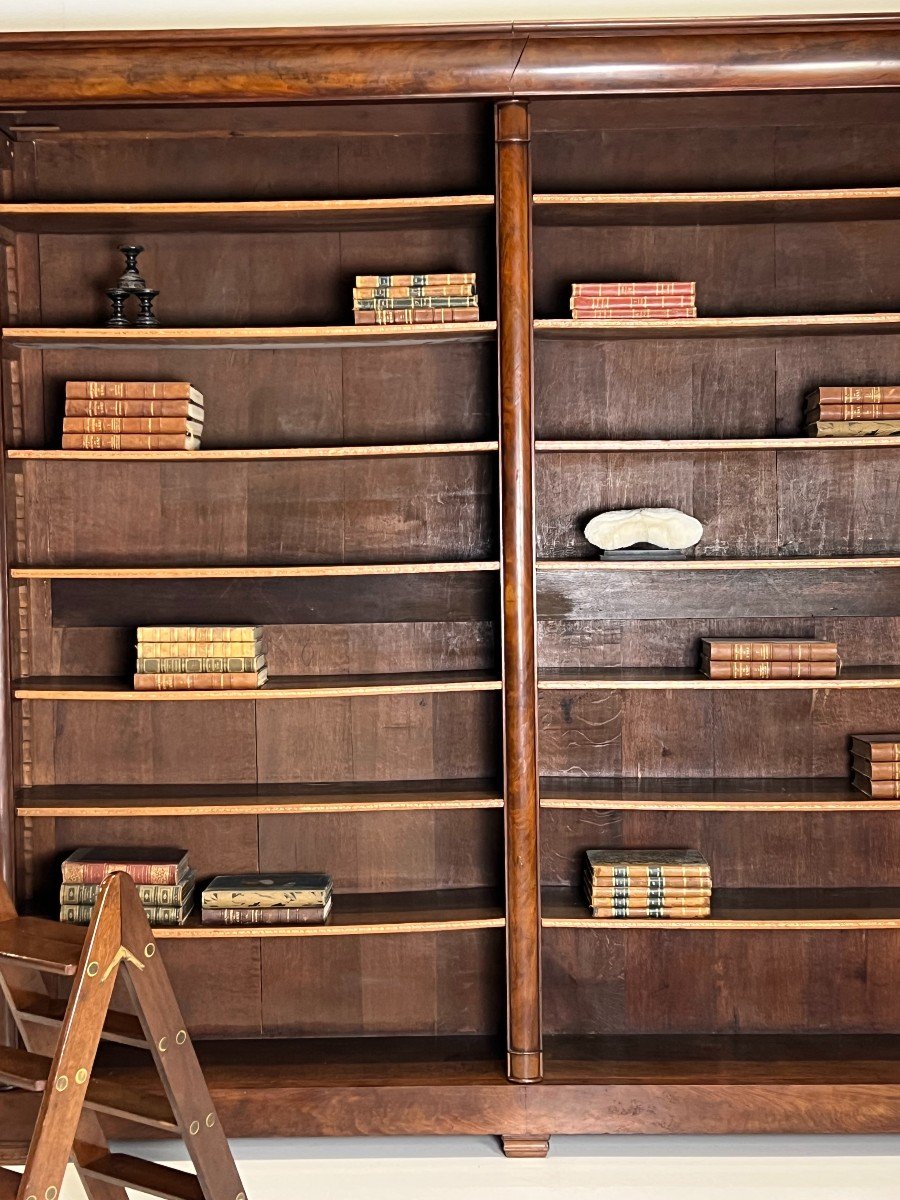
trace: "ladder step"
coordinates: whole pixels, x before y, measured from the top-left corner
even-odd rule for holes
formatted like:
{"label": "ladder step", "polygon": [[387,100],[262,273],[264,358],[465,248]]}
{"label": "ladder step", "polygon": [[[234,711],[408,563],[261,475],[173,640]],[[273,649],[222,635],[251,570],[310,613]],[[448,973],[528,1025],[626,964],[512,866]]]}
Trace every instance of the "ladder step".
{"label": "ladder step", "polygon": [[163,1200],[204,1200],[203,1192],[196,1176],[166,1166],[125,1154],[109,1154],[81,1166],[81,1172],[92,1178],[119,1185],[159,1197]]}
{"label": "ladder step", "polygon": [[22,1175],[4,1168],[0,1168],[0,1200],[16,1200],[17,1194],[22,1179]]}
{"label": "ladder step", "polygon": [[73,975],[79,963],[85,932],[84,928],[64,925],[39,918],[18,917],[0,923],[0,960],[54,974]]}
{"label": "ladder step", "polygon": [[[23,1019],[36,1025],[58,1027],[64,1018],[67,1006],[66,1000],[30,992],[16,992],[17,1010]],[[149,1044],[144,1035],[139,1019],[133,1014],[109,1010],[107,1014],[102,1036],[105,1040],[149,1050]]]}
{"label": "ladder step", "polygon": [[0,1083],[9,1084],[20,1089],[35,1092],[43,1092],[52,1066],[52,1059],[15,1048],[3,1046],[0,1050]]}

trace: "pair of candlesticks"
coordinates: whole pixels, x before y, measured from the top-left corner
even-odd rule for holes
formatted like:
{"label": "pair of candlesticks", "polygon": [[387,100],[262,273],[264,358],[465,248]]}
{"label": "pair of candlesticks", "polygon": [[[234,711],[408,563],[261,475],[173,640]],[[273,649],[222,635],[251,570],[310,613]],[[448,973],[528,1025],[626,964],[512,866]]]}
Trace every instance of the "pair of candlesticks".
{"label": "pair of candlesticks", "polygon": [[134,322],[137,327],[154,327],[159,325],[159,321],[153,312],[153,303],[159,292],[148,287],[137,266],[137,258],[145,247],[139,246],[118,246],[125,258],[125,269],[116,286],[105,291],[112,305],[112,316],[106,323],[107,327],[119,328],[130,327],[132,323],[125,315],[125,306],[130,297],[135,296],[139,303],[139,313]]}

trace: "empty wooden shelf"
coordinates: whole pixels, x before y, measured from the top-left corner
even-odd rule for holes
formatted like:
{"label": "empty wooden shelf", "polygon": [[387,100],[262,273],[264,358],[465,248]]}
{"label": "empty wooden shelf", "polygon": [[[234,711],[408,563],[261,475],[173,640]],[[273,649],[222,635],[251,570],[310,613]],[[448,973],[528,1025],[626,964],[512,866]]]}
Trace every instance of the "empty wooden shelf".
{"label": "empty wooden shelf", "polygon": [[539,689],[547,691],[570,691],[611,689],[634,690],[746,690],[873,689],[900,689],[900,666],[871,666],[867,667],[843,667],[836,678],[786,679],[709,679],[690,669],[668,668],[616,668],[594,669],[568,668],[545,672],[538,680]]}
{"label": "empty wooden shelf", "polygon": [[540,439],[534,444],[537,451],[563,453],[567,452],[642,453],[650,452],[759,451],[866,449],[881,449],[900,446],[900,436],[842,437],[703,438],[659,439],[606,439],[560,440]]}
{"label": "empty wooden shelf", "polygon": [[695,318],[580,320],[553,318],[541,318],[534,322],[535,337],[542,339],[567,338],[645,338],[774,337],[858,334],[880,334],[900,332],[900,312],[872,312],[864,313],[752,316],[699,316]]}
{"label": "empty wooden shelf", "polygon": [[803,812],[900,811],[900,799],[873,798],[852,787],[847,778],[771,778],[761,779],[689,778],[627,779],[579,777],[544,777],[541,782],[541,807],[550,809],[618,811],[791,813]]}

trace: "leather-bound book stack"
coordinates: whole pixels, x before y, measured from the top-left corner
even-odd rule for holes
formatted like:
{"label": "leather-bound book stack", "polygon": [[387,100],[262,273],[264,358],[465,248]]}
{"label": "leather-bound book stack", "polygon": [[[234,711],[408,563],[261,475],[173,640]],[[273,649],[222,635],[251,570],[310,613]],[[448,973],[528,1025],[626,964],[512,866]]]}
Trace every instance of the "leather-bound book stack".
{"label": "leather-bound book stack", "polygon": [[330,913],[332,902],[332,878],[326,874],[297,872],[268,874],[222,875],[215,877],[205,889],[201,901],[203,923],[213,925],[295,925],[324,923]]}
{"label": "leather-bound book stack", "polygon": [[576,283],[572,285],[570,304],[571,315],[573,320],[655,319],[695,318],[697,314],[696,305],[696,283],[675,282]]}
{"label": "leather-bound book stack", "polygon": [[900,385],[887,386],[823,386],[805,396],[805,426],[807,434],[816,437],[886,436],[900,434]]}
{"label": "leather-bound book stack", "polygon": [[860,734],[852,736],[851,744],[852,760],[852,785],[870,797],[884,799],[895,798],[900,799],[900,732],[881,734]]}
{"label": "leather-bound book stack", "polygon": [[202,394],[186,382],[67,381],[62,442],[62,449],[144,451],[199,449],[204,419],[204,400]]}
{"label": "leather-bound book stack", "polygon": [[710,865],[698,851],[689,849],[637,850],[619,849],[615,850],[590,850],[586,852],[584,879],[586,897],[594,918],[621,918],[698,919],[710,916],[712,887]]}
{"label": "leather-bound book stack", "polygon": [[258,626],[177,627],[139,627],[137,631],[137,660],[134,686],[136,690],[247,690],[261,687],[267,681],[268,673],[262,640],[262,628]]}
{"label": "leather-bound book stack", "polygon": [[813,678],[833,678],[837,676],[840,665],[836,643],[815,639],[780,638],[754,639],[704,638],[701,642],[700,670],[705,677],[713,679],[778,680]]}
{"label": "leather-bound book stack", "polygon": [[154,926],[178,926],[184,924],[193,906],[195,874],[190,868],[187,851],[176,847],[137,847],[133,848],[101,846],[80,848],[63,861],[60,895],[60,920],[67,923],[88,924],[103,880],[111,873],[121,871],[132,877],[149,923]]}
{"label": "leather-bound book stack", "polygon": [[480,319],[475,273],[431,273],[427,274],[356,275],[353,297],[354,321],[359,325],[421,324],[475,322]]}

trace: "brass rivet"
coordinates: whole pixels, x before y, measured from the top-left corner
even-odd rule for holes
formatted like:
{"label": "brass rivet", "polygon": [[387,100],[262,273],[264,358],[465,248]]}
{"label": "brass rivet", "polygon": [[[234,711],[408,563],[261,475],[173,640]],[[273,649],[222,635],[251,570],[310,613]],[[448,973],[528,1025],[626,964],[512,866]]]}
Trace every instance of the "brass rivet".
{"label": "brass rivet", "polygon": [[89,977],[93,977],[97,975],[99,971],[99,964],[97,961],[93,961],[88,964],[87,970],[87,974]]}
{"label": "brass rivet", "polygon": [[211,1113],[207,1115],[205,1122],[208,1128],[213,1128],[215,1124],[215,1114]]}
{"label": "brass rivet", "polygon": [[158,1044],[158,1048],[160,1052],[165,1053],[168,1048],[168,1038],[164,1036],[160,1040]]}
{"label": "brass rivet", "polygon": [[184,1030],[179,1030],[176,1036],[175,1040],[178,1045],[182,1045],[186,1042],[187,1038],[187,1032]]}
{"label": "brass rivet", "polygon": [[56,1089],[60,1092],[66,1090],[68,1083],[68,1079],[65,1075],[61,1075],[56,1082]]}
{"label": "brass rivet", "polygon": [[154,943],[150,943],[145,946],[144,951],[145,957],[152,958],[155,953],[156,948]]}
{"label": "brass rivet", "polygon": [[76,1084],[82,1084],[86,1081],[88,1074],[87,1070],[85,1068],[81,1068],[76,1072],[75,1079]]}
{"label": "brass rivet", "polygon": [[58,1190],[55,1186],[51,1186],[46,1190],[45,1195],[45,1200],[55,1200],[58,1194]]}
{"label": "brass rivet", "polygon": [[200,1124],[197,1120],[191,1123],[189,1128],[189,1132],[193,1135],[199,1133],[200,1128]]}

